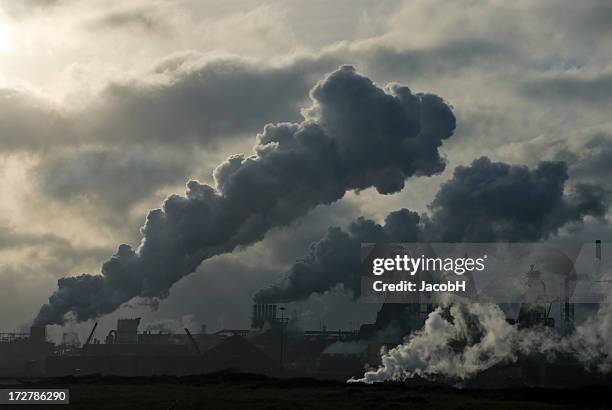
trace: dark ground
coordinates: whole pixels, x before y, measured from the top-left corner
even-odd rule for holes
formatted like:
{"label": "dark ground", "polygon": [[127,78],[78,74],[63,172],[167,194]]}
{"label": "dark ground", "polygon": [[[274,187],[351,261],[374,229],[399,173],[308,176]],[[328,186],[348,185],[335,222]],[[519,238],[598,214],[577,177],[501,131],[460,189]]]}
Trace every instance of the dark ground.
{"label": "dark ground", "polygon": [[[128,378],[91,376],[33,380],[0,380],[0,388],[18,387],[23,388],[70,388],[71,405],[63,408],[94,409],[306,409],[362,409],[366,408],[399,409],[403,408],[422,409],[612,409],[612,388],[595,387],[576,389],[542,389],[530,388],[495,390],[466,390],[436,386],[412,386],[390,383],[386,384],[366,385],[308,379],[273,379],[262,376],[224,373],[210,375],[183,377]],[[62,408],[62,406],[21,405],[8,407],[23,409]]]}

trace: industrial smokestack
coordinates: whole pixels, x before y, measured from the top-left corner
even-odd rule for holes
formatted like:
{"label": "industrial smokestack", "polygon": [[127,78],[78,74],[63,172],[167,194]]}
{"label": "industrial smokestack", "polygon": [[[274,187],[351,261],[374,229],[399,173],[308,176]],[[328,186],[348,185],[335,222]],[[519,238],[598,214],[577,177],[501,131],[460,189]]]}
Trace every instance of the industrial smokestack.
{"label": "industrial smokestack", "polygon": [[602,245],[601,240],[596,240],[595,243],[595,274],[597,278],[601,278],[602,268]]}
{"label": "industrial smokestack", "polygon": [[430,94],[413,94],[409,88],[395,84],[381,88],[349,66],[343,66],[319,81],[310,93],[312,105],[303,111],[304,119],[301,123],[267,124],[259,135],[251,156],[233,155],[216,168],[214,173],[215,187],[193,181],[188,182],[186,196],[173,195],[166,199],[162,208],[150,211],[141,230],[143,237],[139,247],[135,250],[128,245],[120,245],[116,253],[102,266],[101,275],[85,275],[63,278],[58,281],[58,289],[50,296],[48,304],[42,306],[35,320],[35,324],[62,324],[70,311],[79,322],[115,311],[122,304],[135,297],[162,298],[168,296],[170,287],[183,277],[193,272],[205,259],[260,241],[271,228],[288,225],[320,204],[330,204],[342,198],[347,191],[374,187],[381,194],[400,192],[407,177],[435,175],[444,170],[445,163],[438,150],[443,141],[454,133],[455,118],[450,108],[440,97]]}
{"label": "industrial smokestack", "polygon": [[597,240],[595,241],[596,251],[596,259],[601,262],[602,258],[601,240]]}

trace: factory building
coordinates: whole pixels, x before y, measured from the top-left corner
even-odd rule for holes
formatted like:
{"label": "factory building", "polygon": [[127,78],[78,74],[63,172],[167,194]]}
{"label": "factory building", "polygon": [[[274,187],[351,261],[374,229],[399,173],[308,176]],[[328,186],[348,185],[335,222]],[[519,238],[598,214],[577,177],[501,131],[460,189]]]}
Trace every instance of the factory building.
{"label": "factory building", "polygon": [[277,318],[277,305],[273,304],[254,304],[253,307],[252,319],[251,328],[262,328],[266,323],[270,324],[276,322]]}
{"label": "factory building", "polygon": [[[329,329],[324,326],[315,330],[296,329],[285,314],[283,306],[272,304],[256,304],[252,306],[251,326],[247,329],[223,329],[214,333],[208,333],[205,327],[194,333],[187,329],[180,333],[140,331],[141,318],[120,318],[115,328],[105,335],[96,335],[97,323],[93,327],[86,341],[81,346],[77,336],[65,334],[61,345],[55,346],[47,341],[45,327],[32,327],[29,334],[11,333],[0,333],[0,375],[21,376],[54,376],[96,374],[108,374],[130,376],[183,375],[213,372],[227,369],[277,376],[315,377],[345,379],[363,374],[364,366],[375,367],[380,363],[380,348],[391,348],[402,342],[402,337],[422,327],[429,313],[437,307],[427,303],[383,303],[378,311],[375,322],[362,324],[358,330]],[[561,385],[571,379],[581,382],[598,383],[597,379],[585,373],[581,366],[570,357],[559,357],[552,365],[542,357],[523,357],[515,364],[504,364],[485,371],[477,380],[480,384],[510,377],[536,385],[556,383]],[[545,298],[546,290],[537,267],[533,265],[526,275],[525,301],[519,307],[517,316],[507,318],[508,322],[521,328],[538,327],[555,327],[555,321],[550,317],[551,303]],[[554,302],[559,306],[562,318],[559,332],[563,333],[573,329],[574,307],[567,296]],[[601,242],[595,245],[596,267],[601,267]]]}
{"label": "factory building", "polygon": [[54,345],[46,340],[46,327],[34,326],[30,328],[30,333],[0,333],[0,376],[38,376],[46,374],[46,358],[52,354],[54,349]]}

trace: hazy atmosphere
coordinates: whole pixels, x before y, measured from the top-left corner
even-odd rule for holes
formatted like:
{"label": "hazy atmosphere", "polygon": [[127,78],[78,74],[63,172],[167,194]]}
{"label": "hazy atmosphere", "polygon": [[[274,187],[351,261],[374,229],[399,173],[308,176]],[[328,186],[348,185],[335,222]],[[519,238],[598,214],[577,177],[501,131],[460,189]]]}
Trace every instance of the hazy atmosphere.
{"label": "hazy atmosphere", "polygon": [[[179,329],[206,324],[209,329],[248,327],[253,297],[290,302],[287,311],[307,327],[349,328],[373,319],[379,306],[357,303],[343,278],[321,278],[313,268],[309,290],[293,286],[292,278],[302,278],[305,260],[317,267],[326,246],[361,239],[369,220],[380,224],[381,237],[395,241],[423,239],[466,241],[573,239],[612,241],[612,229],[608,226],[612,165],[612,3],[605,1],[344,1],[146,1],[0,0],[0,330],[26,329],[35,319],[47,325],[51,338],[61,337],[62,324],[86,335],[97,316],[104,335],[119,317],[143,316],[143,329]],[[503,199],[531,204],[511,214],[497,215],[485,194],[478,194],[488,183],[509,186]],[[93,275],[63,282],[59,296],[50,301],[60,278]],[[472,209],[479,209],[480,229],[469,224]],[[405,153],[402,137],[414,137]],[[512,229],[499,229],[499,221],[512,223]]]}

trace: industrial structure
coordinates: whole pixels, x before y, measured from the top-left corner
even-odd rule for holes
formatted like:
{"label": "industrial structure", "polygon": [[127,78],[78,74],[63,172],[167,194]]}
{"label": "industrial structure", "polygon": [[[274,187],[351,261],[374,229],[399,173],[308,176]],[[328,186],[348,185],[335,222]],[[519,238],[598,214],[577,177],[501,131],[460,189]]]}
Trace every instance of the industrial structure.
{"label": "industrial structure", "polygon": [[[422,327],[428,315],[436,306],[430,303],[383,303],[373,323],[362,324],[358,330],[330,330],[323,326],[316,330],[298,330],[284,314],[284,307],[273,304],[254,304],[252,308],[251,327],[247,329],[223,329],[214,333],[208,333],[205,326],[197,333],[185,328],[183,333],[140,331],[140,318],[123,318],[118,320],[116,327],[105,335],[96,335],[97,323],[94,324],[85,342],[81,344],[77,335],[69,332],[64,333],[61,344],[55,345],[47,341],[45,327],[32,327],[29,334],[11,333],[0,333],[0,376],[54,376],[95,374],[108,374],[129,376],[174,375],[198,374],[229,369],[276,376],[303,376],[344,379],[363,374],[364,368],[379,366],[381,348],[393,347],[402,342],[402,337]],[[495,368],[486,371],[483,380],[492,380],[515,374],[535,384],[544,384],[555,376],[570,374],[588,381],[581,366],[570,358],[561,358],[552,366],[542,358],[522,358],[519,364],[501,369]],[[536,266],[525,273],[527,279],[526,298],[516,317],[508,317],[508,322],[521,328],[542,326],[554,328],[555,322],[550,315],[552,303],[544,300],[545,288]],[[574,308],[567,293],[558,302],[562,319],[560,332],[566,332],[573,328]],[[595,248],[597,274],[601,275],[601,243],[597,241]],[[341,346],[360,346],[360,349],[342,350]],[[579,280],[575,272],[566,281]],[[558,371],[555,366],[564,366],[564,371]]]}
{"label": "industrial structure", "polygon": [[46,358],[53,354],[54,349],[54,345],[46,340],[46,327],[32,326],[29,333],[0,333],[0,376],[10,376],[21,375],[32,376],[44,374],[46,370],[45,366],[46,362]]}

